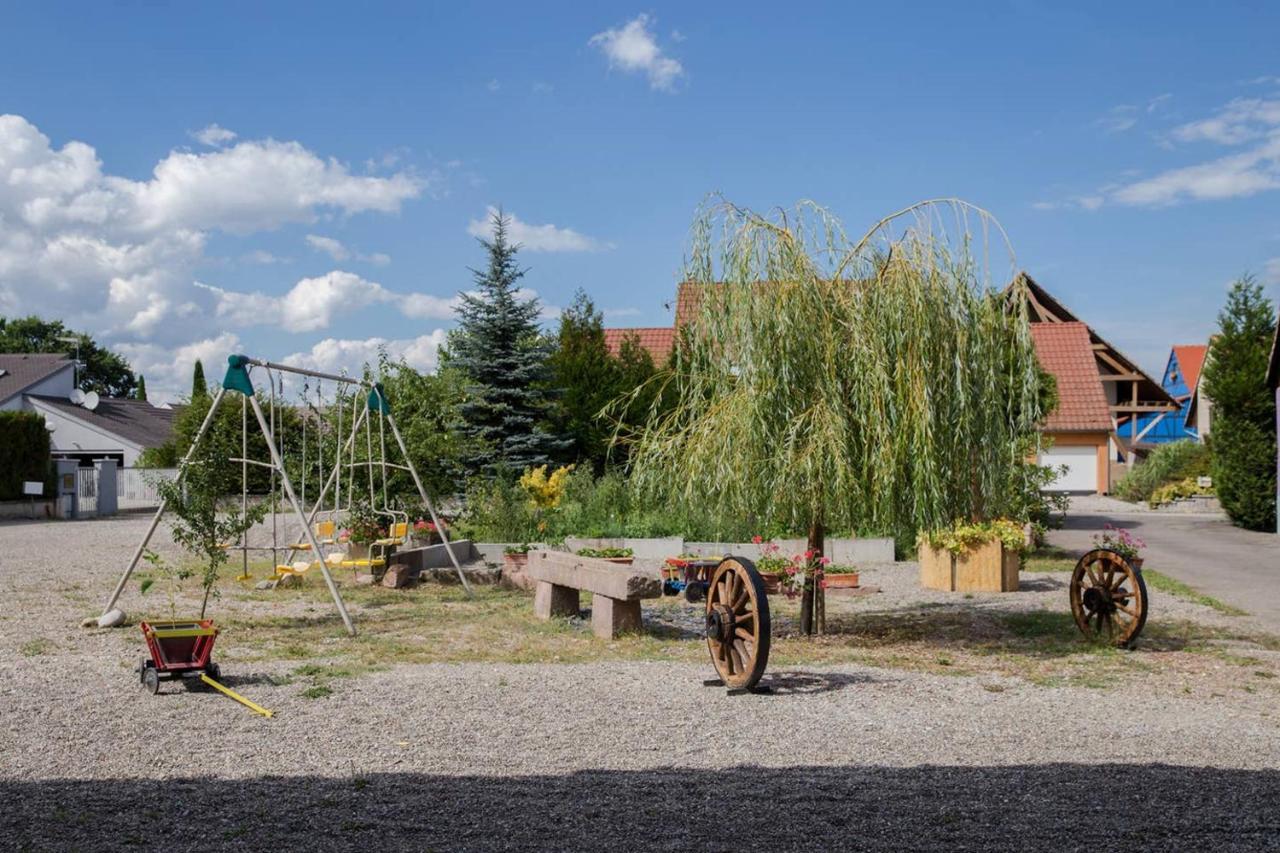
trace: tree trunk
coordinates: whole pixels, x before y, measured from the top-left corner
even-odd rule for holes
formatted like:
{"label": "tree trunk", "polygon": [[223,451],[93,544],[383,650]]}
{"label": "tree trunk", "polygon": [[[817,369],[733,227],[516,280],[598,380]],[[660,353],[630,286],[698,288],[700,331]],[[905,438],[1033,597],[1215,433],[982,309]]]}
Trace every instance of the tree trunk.
{"label": "tree trunk", "polygon": [[[824,593],[817,583],[807,579],[802,595],[800,629],[802,634],[809,635],[815,633],[815,622],[819,631],[823,627],[820,620],[814,618],[824,612]],[[811,524],[808,535],[807,550],[813,551],[815,561],[822,556],[824,544],[824,527],[821,520],[816,520]],[[811,568],[805,570],[812,574]]]}

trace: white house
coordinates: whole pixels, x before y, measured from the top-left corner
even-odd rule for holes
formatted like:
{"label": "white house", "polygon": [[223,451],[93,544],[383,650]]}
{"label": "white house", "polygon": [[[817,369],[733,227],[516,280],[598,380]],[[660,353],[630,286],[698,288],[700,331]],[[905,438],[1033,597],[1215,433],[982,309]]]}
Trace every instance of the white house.
{"label": "white house", "polygon": [[42,414],[50,431],[52,456],[56,459],[76,459],[85,467],[100,459],[113,459],[123,467],[133,467],[144,450],[161,445],[168,440],[172,432],[176,410],[156,407],[145,401],[103,398],[92,408],[72,400],[74,388],[74,363],[61,355],[39,354],[0,354],[0,410],[26,410]]}

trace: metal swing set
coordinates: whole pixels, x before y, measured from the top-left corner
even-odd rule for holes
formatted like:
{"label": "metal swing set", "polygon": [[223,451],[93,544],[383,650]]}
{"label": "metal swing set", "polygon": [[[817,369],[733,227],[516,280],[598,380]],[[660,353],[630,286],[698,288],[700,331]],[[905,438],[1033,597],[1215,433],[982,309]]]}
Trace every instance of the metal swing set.
{"label": "metal swing set", "polygon": [[[392,413],[381,384],[238,355],[229,355],[227,372],[191,445],[178,467],[176,478],[180,482],[198,447],[213,423],[220,405],[233,393],[241,394],[242,418],[241,455],[227,460],[242,464],[242,512],[248,505],[248,473],[250,465],[270,468],[271,496],[274,505],[277,482],[302,531],[288,546],[279,545],[276,514],[273,510],[271,546],[250,546],[247,532],[239,544],[228,543],[222,547],[242,552],[242,579],[248,579],[248,552],[270,550],[277,577],[319,568],[349,635],[357,633],[329,569],[384,566],[389,548],[406,542],[409,532],[409,514],[393,508],[389,499],[389,471],[408,472],[467,595],[474,595],[432,502],[413,463]],[[317,394],[322,403],[322,380],[337,383],[335,459],[326,476],[324,472],[324,430],[320,430],[318,458],[323,486],[310,510],[306,511],[306,412],[303,417],[302,499],[298,495],[284,463],[280,438],[284,420],[277,418],[276,382],[285,372],[317,380]],[[355,502],[357,469],[367,472],[369,503],[375,514],[389,518],[387,536],[372,543],[368,557],[352,559],[336,553],[326,555],[324,548],[339,546],[335,520],[342,507],[342,479],[346,472],[348,512]],[[162,501],[103,610],[104,616],[113,609],[166,512],[168,502]],[[248,414],[251,410],[267,443],[269,462],[248,458]],[[268,381],[270,415],[264,412],[250,374],[255,368],[264,372]],[[389,430],[404,464],[388,461],[386,435]],[[343,440],[346,389],[351,389],[350,428]],[[356,448],[363,427],[366,453],[363,461],[357,458]],[[293,563],[295,553],[309,553],[313,559]],[[381,507],[376,506],[378,471],[381,475]],[[373,422],[376,418],[378,455],[375,459]],[[332,491],[333,501],[328,511],[321,509]],[[325,521],[316,522],[322,511],[329,515]],[[284,562],[277,560],[281,552],[288,552]]]}

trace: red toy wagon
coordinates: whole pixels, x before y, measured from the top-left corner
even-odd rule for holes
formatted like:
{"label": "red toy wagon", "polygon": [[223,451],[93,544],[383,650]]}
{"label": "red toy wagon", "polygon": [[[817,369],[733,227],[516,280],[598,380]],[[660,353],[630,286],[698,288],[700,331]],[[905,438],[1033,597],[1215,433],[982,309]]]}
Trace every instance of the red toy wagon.
{"label": "red toy wagon", "polygon": [[142,661],[139,668],[140,682],[153,694],[158,692],[161,679],[198,678],[204,673],[214,680],[219,678],[219,667],[210,659],[218,631],[211,620],[148,622],[139,623],[151,657]]}

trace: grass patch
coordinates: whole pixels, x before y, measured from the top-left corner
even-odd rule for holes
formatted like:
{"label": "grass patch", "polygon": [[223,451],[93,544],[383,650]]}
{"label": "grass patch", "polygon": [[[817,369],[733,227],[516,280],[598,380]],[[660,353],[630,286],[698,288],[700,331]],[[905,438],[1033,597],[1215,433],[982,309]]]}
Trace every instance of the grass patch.
{"label": "grass patch", "polygon": [[[294,661],[289,676],[307,698],[322,698],[340,690],[346,680],[399,664],[452,663],[520,663],[543,664],[638,660],[707,664],[706,644],[692,624],[699,621],[682,599],[669,598],[644,602],[649,630],[607,642],[596,639],[583,619],[536,620],[529,594],[486,586],[475,586],[476,598],[468,599],[459,587],[428,584],[405,590],[351,586],[345,577],[341,590],[359,633],[348,638],[319,577],[307,577],[301,587],[264,593],[235,585],[224,586],[224,595],[252,607],[227,608],[219,617],[220,645],[229,658],[244,661]],[[884,610],[863,599],[828,602],[827,634],[813,638],[795,635],[799,603],[775,596],[770,603],[775,618],[770,669],[846,663],[955,676],[999,676],[1047,686],[1072,686],[1100,689],[1192,665],[1195,659],[1166,652],[1237,656],[1238,665],[1265,672],[1271,666],[1243,656],[1259,648],[1280,647],[1280,640],[1152,617],[1135,651],[1121,651],[1081,636],[1062,597],[1060,606],[1030,611],[980,607],[962,599],[893,609],[893,602],[884,601]],[[1068,560],[1051,552],[1041,558]]]}
{"label": "grass patch", "polygon": [[1026,556],[1021,570],[1025,572],[1072,572],[1078,560],[1078,555],[1066,549],[1051,545],[1044,545]]}
{"label": "grass patch", "polygon": [[1225,615],[1236,616],[1246,615],[1246,611],[1203,593],[1199,592],[1189,585],[1153,569],[1144,569],[1142,573],[1148,588],[1208,607]]}
{"label": "grass patch", "polygon": [[34,657],[49,654],[56,650],[56,645],[50,640],[46,638],[34,638],[23,643],[20,647],[20,653],[27,657]]}

